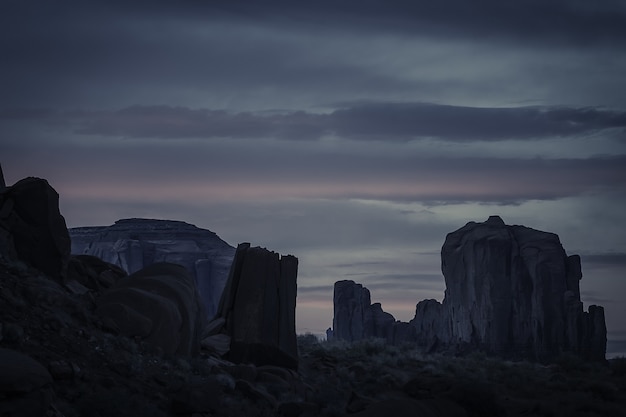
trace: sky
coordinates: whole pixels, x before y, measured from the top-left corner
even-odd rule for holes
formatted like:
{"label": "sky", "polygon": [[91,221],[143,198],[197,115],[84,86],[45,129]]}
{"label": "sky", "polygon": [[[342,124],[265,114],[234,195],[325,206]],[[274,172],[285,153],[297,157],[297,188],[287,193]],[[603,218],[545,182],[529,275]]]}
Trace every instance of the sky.
{"label": "sky", "polygon": [[604,305],[610,341],[626,350],[626,31],[626,0],[441,1],[433,2],[359,0],[301,2],[297,1],[83,1],[1,0],[0,7],[0,159],[8,185],[28,176],[45,177],[60,194],[60,206],[68,226],[109,225],[120,218],[141,217],[182,220],[213,231],[233,246],[244,241],[299,258],[297,331],[321,333],[332,324],[332,290],[335,280],[352,279],[370,288],[373,300],[403,321],[412,319],[417,301],[427,298],[443,299],[444,282],[440,267],[440,251],[446,235],[469,222],[500,214],[504,221],[558,234],[567,253],[582,255],[582,302]]}

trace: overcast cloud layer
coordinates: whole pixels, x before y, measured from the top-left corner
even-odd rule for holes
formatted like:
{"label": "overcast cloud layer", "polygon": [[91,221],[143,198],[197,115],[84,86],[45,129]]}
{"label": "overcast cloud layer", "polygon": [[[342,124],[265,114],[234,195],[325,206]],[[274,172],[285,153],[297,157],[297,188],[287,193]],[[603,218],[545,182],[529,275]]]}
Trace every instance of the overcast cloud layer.
{"label": "overcast cloud layer", "polygon": [[580,253],[583,260],[582,301],[606,306],[610,340],[626,339],[624,298],[626,294],[626,104],[626,3],[620,1],[587,2],[566,0],[514,2],[445,0],[434,3],[399,1],[288,2],[44,1],[2,1],[0,8],[0,158],[7,183],[31,175],[47,178],[61,195],[61,206],[69,226],[105,225],[125,217],[150,217],[183,220],[214,231],[233,245],[246,241],[300,257],[297,329],[321,333],[332,321],[332,285],[338,279],[353,279],[366,285],[383,307],[405,321],[412,317],[417,300],[442,297],[444,288],[438,254],[447,232],[497,213],[507,222],[558,233],[568,253]]}

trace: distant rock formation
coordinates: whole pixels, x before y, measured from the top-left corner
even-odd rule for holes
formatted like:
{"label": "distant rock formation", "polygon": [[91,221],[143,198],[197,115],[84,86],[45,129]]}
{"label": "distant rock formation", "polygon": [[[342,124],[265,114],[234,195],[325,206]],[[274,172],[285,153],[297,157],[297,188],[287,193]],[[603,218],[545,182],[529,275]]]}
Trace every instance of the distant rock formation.
{"label": "distant rock formation", "polygon": [[164,354],[195,355],[199,352],[201,335],[205,322],[201,304],[195,283],[183,266],[169,263],[155,263],[119,281],[98,298],[96,313],[105,320],[105,326],[126,336],[133,338],[137,337],[161,348]]}
{"label": "distant rock formation", "polygon": [[447,236],[442,249],[442,270],[446,284],[445,298],[442,304],[444,321],[437,336],[446,344],[502,354],[513,354],[544,361],[563,352],[573,352],[590,359],[604,359],[606,347],[606,331],[603,307],[592,306],[589,313],[584,313],[580,298],[579,281],[582,277],[579,255],[567,256],[557,235],[521,226],[507,226],[499,216],[492,216],[483,223],[471,222]]}
{"label": "distant rock formation", "polygon": [[[414,340],[427,351],[444,350],[468,351],[479,350],[494,354],[527,358],[543,361],[548,360],[564,352],[570,352],[592,360],[604,360],[606,349],[606,329],[603,307],[590,306],[588,312],[584,312],[580,296],[579,281],[582,277],[580,257],[576,255],[567,256],[557,235],[521,226],[507,226],[499,216],[492,216],[483,223],[471,222],[447,236],[441,252],[442,270],[446,285],[444,301],[425,300],[417,303],[415,318],[409,322],[416,332],[398,340]],[[341,281],[335,284],[334,334],[338,339],[355,340],[366,337],[382,337],[397,344],[396,338],[388,336],[401,326],[390,321],[375,321],[377,327],[366,326],[368,313],[380,315],[377,308],[369,307],[369,291],[361,286],[350,281]]]}
{"label": "distant rock formation", "polygon": [[343,280],[335,283],[334,290],[334,313],[332,334],[334,339],[345,340],[351,342],[371,338],[382,338],[393,344],[416,341],[415,331],[408,324],[399,322],[389,313],[383,311],[380,303],[372,304],[369,290],[361,285],[350,280]]}
{"label": "distant rock formation", "polygon": [[209,326],[208,339],[214,339],[224,335],[228,336],[230,344],[226,359],[236,363],[252,363],[256,365],[275,365],[297,370],[298,358],[295,328],[295,317],[298,259],[292,255],[283,256],[259,247],[250,247],[250,243],[243,243],[238,246],[230,272],[228,282],[222,296],[216,318]]}
{"label": "distant rock formation", "polygon": [[91,255],[118,266],[131,274],[156,262],[169,262],[184,266],[191,274],[196,283],[208,319],[215,315],[228,276],[228,272],[236,250],[218,237],[215,233],[181,221],[142,219],[122,219],[111,226],[70,228],[72,254]]}
{"label": "distant rock formation", "polygon": [[6,187],[3,178],[0,184],[0,253],[7,257],[17,259],[38,269],[58,281],[62,281],[66,275],[70,252],[70,240],[66,226],[65,220],[60,213],[58,203],[60,197],[45,179],[31,177],[20,180],[12,186]]}

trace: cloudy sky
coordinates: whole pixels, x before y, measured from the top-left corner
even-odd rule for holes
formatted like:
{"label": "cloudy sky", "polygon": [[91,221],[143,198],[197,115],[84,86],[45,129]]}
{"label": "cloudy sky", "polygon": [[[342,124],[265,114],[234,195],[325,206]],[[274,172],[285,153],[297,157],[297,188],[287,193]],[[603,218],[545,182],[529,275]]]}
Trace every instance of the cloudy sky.
{"label": "cloudy sky", "polygon": [[611,341],[626,340],[626,94],[626,3],[622,0],[436,1],[208,1],[71,1],[3,0],[0,5],[0,158],[8,184],[27,176],[46,177],[61,195],[61,208],[69,226],[108,225],[120,218],[145,217],[183,220],[211,230],[233,245],[245,241],[299,257],[298,330],[322,333],[332,322],[332,283],[350,278],[367,286],[382,307],[404,321],[413,317],[416,302],[425,298],[444,298],[439,253],[446,235],[469,221],[482,221],[497,213],[507,222],[558,233],[568,254],[580,253],[583,260],[582,301],[605,305]]}

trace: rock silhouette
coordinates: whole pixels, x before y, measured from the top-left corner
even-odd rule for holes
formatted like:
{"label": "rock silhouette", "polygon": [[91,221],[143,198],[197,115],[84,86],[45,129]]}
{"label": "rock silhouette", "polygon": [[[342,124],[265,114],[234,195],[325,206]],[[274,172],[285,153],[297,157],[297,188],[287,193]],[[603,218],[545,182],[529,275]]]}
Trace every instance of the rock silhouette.
{"label": "rock silhouette", "polygon": [[78,255],[91,255],[118,266],[130,274],[134,273],[151,264],[159,262],[168,262],[184,266],[195,280],[207,317],[211,318],[215,315],[223,289],[225,285],[235,249],[229,245],[212,232],[181,221],[142,219],[121,219],[111,226],[71,228],[70,232],[72,243],[72,253]]}
{"label": "rock silhouette", "polygon": [[567,256],[556,234],[536,230],[522,226],[507,226],[499,216],[492,216],[483,223],[471,222],[447,236],[441,252],[442,270],[446,285],[445,296],[442,304],[432,299],[417,303],[415,317],[410,323],[416,333],[396,339],[389,336],[398,325],[390,320],[375,321],[374,328],[366,318],[371,310],[380,317],[379,309],[369,305],[369,291],[361,286],[350,281],[340,281],[335,286],[335,308],[334,331],[335,337],[351,341],[367,337],[381,337],[393,342],[415,340],[426,351],[449,349],[462,352],[480,350],[498,355],[519,357],[542,361],[549,360],[564,352],[570,352],[591,360],[604,360],[606,349],[606,330],[603,307],[591,306],[585,313],[580,298],[579,281],[582,277],[580,259],[577,255]]}
{"label": "rock silhouette", "polygon": [[334,290],[334,308],[333,329],[328,334],[337,339],[351,341],[355,341],[372,338],[379,338],[384,339],[393,344],[399,344],[403,342],[412,342],[416,340],[415,330],[406,323],[399,322],[389,313],[383,311],[380,303],[371,303],[370,290],[351,280],[343,280],[335,283]]}
{"label": "rock silhouette", "polygon": [[230,349],[226,357],[236,363],[248,362],[258,365],[276,365],[296,369],[298,364],[295,327],[296,285],[298,261],[296,257],[289,255],[283,256],[259,247],[250,247],[250,243],[243,243],[238,246],[233,262],[226,287],[223,293],[213,329],[208,336],[213,337],[224,334],[230,338]]}
{"label": "rock silhouette", "polygon": [[21,261],[33,266],[61,282],[66,275],[70,252],[70,239],[67,230],[65,220],[58,210],[59,195],[48,183],[45,179],[31,177],[20,180],[12,186],[6,187],[0,187],[0,249],[4,256]]}

